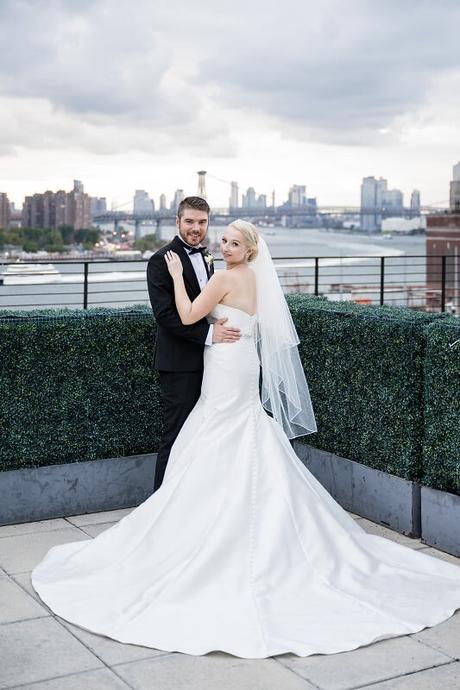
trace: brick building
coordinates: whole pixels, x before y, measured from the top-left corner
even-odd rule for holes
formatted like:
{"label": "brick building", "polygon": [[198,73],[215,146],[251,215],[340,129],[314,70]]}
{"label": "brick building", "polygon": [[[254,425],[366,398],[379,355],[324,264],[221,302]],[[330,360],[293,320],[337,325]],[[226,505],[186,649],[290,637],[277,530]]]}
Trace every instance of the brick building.
{"label": "brick building", "polygon": [[76,229],[87,228],[91,227],[91,198],[83,191],[83,185],[79,180],[74,180],[74,189],[69,192],[62,190],[56,192],[48,191],[44,193],[26,197],[23,208],[22,222],[24,227],[39,228],[57,228],[63,225],[71,225]]}
{"label": "brick building", "polygon": [[445,256],[445,305],[451,304],[457,313],[460,313],[460,213],[450,213],[432,215],[427,217],[426,244],[427,302],[427,306],[431,308],[441,308],[442,286],[443,256]]}
{"label": "brick building", "polygon": [[0,192],[0,228],[4,228],[4,229],[8,227],[10,222],[10,205],[7,194]]}

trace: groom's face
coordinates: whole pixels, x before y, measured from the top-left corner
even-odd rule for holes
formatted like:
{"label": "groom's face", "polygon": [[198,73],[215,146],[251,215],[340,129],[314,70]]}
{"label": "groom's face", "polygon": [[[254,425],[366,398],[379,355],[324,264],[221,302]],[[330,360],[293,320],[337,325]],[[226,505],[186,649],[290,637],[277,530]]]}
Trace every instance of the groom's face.
{"label": "groom's face", "polygon": [[192,246],[196,246],[200,244],[206,235],[209,220],[208,215],[205,211],[201,211],[196,209],[186,207],[183,211],[182,216],[176,218],[176,225],[181,238],[187,243]]}

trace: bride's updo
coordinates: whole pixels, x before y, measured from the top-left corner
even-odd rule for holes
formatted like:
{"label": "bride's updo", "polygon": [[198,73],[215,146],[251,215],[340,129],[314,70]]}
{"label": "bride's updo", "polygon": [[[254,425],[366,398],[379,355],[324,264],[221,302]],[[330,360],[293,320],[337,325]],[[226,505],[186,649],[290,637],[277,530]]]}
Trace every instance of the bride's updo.
{"label": "bride's updo", "polygon": [[239,231],[242,235],[246,245],[250,252],[248,258],[248,262],[253,260],[257,257],[258,251],[258,233],[255,226],[250,222],[238,219],[229,224],[229,226]]}

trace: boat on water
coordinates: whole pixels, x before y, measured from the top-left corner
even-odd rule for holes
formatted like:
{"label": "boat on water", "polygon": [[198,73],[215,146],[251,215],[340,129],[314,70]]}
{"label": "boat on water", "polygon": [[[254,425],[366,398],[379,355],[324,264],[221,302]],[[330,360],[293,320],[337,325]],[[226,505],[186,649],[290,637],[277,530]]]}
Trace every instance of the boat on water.
{"label": "boat on water", "polygon": [[60,273],[53,264],[29,263],[16,262],[0,266],[0,285],[14,285],[39,284],[61,282],[62,277]]}

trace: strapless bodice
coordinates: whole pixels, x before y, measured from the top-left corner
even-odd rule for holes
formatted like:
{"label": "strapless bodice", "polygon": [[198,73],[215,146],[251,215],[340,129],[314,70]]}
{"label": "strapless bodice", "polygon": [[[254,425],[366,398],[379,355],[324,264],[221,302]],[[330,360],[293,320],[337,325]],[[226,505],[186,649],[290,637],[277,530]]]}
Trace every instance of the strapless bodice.
{"label": "strapless bodice", "polygon": [[206,318],[212,323],[219,319],[227,317],[228,319],[225,325],[236,327],[240,329],[242,337],[253,337],[255,326],[257,319],[256,314],[252,315],[238,308],[226,304],[218,303]]}

